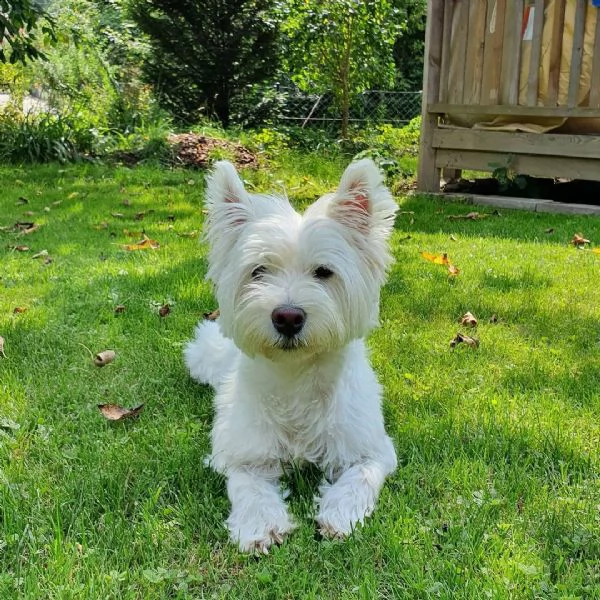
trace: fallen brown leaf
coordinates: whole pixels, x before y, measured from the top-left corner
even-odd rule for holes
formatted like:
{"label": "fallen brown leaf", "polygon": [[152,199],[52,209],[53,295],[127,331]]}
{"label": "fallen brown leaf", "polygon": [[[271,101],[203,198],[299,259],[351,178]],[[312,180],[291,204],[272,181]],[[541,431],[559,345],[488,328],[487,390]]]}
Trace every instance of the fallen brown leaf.
{"label": "fallen brown leaf", "polygon": [[131,205],[131,201],[128,199],[124,199],[121,203],[122,205],[127,207]]}
{"label": "fallen brown leaf", "polygon": [[22,196],[20,196],[17,201],[16,204],[19,205],[28,204],[29,202],[30,201],[26,198]]}
{"label": "fallen brown leaf", "polygon": [[139,221],[144,219],[146,213],[142,211],[135,214],[134,219]]}
{"label": "fallen brown leaf", "polygon": [[469,336],[459,333],[457,334],[450,343],[450,348],[455,348],[458,344],[463,343],[473,348],[479,348],[479,340]]}
{"label": "fallen brown leaf", "polygon": [[486,218],[489,215],[476,212],[470,212],[464,215],[447,215],[447,218],[451,220],[478,220]]}
{"label": "fallen brown leaf", "polygon": [[112,421],[120,421],[129,418],[137,417],[142,411],[144,407],[144,403],[138,406],[130,409],[124,408],[115,404],[98,404],[97,406],[105,418]]}
{"label": "fallen brown leaf", "polygon": [[460,269],[454,265],[450,264],[448,266],[448,274],[451,276],[455,276],[459,275],[460,271]]}
{"label": "fallen brown leaf", "polygon": [[34,216],[35,213],[32,211],[26,211],[22,214],[25,216],[30,217]]}
{"label": "fallen brown leaf", "polygon": [[99,230],[108,229],[109,225],[106,221],[95,225],[93,225],[93,227],[94,229]]}
{"label": "fallen brown leaf", "polygon": [[3,337],[1,335],[0,337],[0,355],[1,357],[6,358],[6,356],[4,352],[4,345],[5,341]]}
{"label": "fallen brown leaf", "polygon": [[121,304],[120,304],[116,306],[115,305],[114,311],[116,314],[120,314],[125,312],[126,310],[126,306]]}
{"label": "fallen brown leaf", "polygon": [[460,324],[472,327],[476,327],[478,325],[478,321],[476,317],[470,312],[466,312],[463,316],[460,321]]}
{"label": "fallen brown leaf", "polygon": [[115,212],[116,213],[111,213],[111,216],[115,218],[124,218],[125,215],[121,213]]}
{"label": "fallen brown leaf", "polygon": [[143,239],[138,242],[134,244],[129,244],[121,246],[126,250],[129,251],[152,249],[154,250],[160,248],[160,244],[156,241],[151,239],[144,235]]}
{"label": "fallen brown leaf", "polygon": [[159,316],[164,318],[165,317],[170,314],[171,310],[170,306],[169,304],[165,304],[160,307],[158,312]]}
{"label": "fallen brown leaf", "polygon": [[16,246],[11,246],[7,247],[11,250],[13,250],[19,252],[26,252],[30,250],[31,249],[27,246],[23,245],[18,245]]}
{"label": "fallen brown leaf", "polygon": [[214,310],[213,311],[204,313],[204,319],[208,320],[213,321],[218,319],[220,315],[220,309],[218,308]]}
{"label": "fallen brown leaf", "polygon": [[79,196],[79,192],[73,191],[75,192],[71,192],[67,197],[69,199],[73,199]]}
{"label": "fallen brown leaf", "polygon": [[584,238],[583,235],[579,234],[574,234],[573,238],[570,243],[576,247],[581,248],[585,246],[586,244],[590,244],[590,240]]}
{"label": "fallen brown leaf", "polygon": [[106,350],[96,354],[94,360],[94,364],[99,367],[102,367],[108,364],[114,360],[116,356],[115,352],[111,350]]}
{"label": "fallen brown leaf", "polygon": [[40,226],[32,222],[18,222],[14,225],[13,229],[23,234],[29,234],[35,232]]}
{"label": "fallen brown leaf", "polygon": [[35,259],[48,256],[48,251],[44,249],[44,250],[41,251],[35,254],[30,258]]}
{"label": "fallen brown leaf", "polygon": [[171,214],[170,214],[166,216],[167,221],[171,221],[171,222],[175,221],[175,215]]}
{"label": "fallen brown leaf", "polygon": [[493,324],[498,322],[498,318],[496,314],[494,314],[490,317],[489,322]]}
{"label": "fallen brown leaf", "polygon": [[547,234],[551,234],[554,233],[555,229],[553,228],[549,228],[545,230],[546,235]]}
{"label": "fallen brown leaf", "polygon": [[19,307],[15,307],[13,311],[13,314],[21,314],[27,312],[28,308],[27,307],[23,307],[17,306]]}
{"label": "fallen brown leaf", "polygon": [[181,232],[176,234],[180,237],[184,237],[189,238],[195,237],[198,235],[198,231],[196,230],[192,230],[194,231],[186,232]]}
{"label": "fallen brown leaf", "polygon": [[452,234],[451,234],[449,239],[452,241],[456,242],[457,240],[457,238]]}

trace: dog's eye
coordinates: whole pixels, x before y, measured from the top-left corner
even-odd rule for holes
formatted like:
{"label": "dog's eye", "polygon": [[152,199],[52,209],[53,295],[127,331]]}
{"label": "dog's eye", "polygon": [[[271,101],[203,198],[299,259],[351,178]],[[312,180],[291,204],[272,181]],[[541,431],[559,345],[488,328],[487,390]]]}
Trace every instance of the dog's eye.
{"label": "dog's eye", "polygon": [[332,270],[325,266],[318,266],[314,271],[314,276],[318,279],[328,279],[334,274]]}
{"label": "dog's eye", "polygon": [[267,272],[267,270],[265,266],[262,265],[255,267],[250,276],[254,279],[258,279]]}

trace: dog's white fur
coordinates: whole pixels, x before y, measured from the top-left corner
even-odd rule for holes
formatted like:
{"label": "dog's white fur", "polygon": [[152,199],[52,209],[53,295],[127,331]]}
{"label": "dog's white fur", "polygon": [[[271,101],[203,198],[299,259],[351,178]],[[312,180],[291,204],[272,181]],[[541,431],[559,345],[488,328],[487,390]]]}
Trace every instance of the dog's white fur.
{"label": "dog's white fur", "polygon": [[[220,320],[201,322],[185,351],[185,360],[193,378],[216,387],[216,412],[212,435],[211,465],[226,477],[231,510],[227,523],[231,538],[244,551],[266,551],[294,527],[278,485],[286,463],[308,461],[321,467],[325,476],[317,503],[317,524],[326,536],[345,537],[372,512],[385,477],[397,468],[394,446],[385,431],[381,409],[381,388],[369,363],[364,338],[377,323],[380,289],[392,260],[387,246],[397,207],[372,160],[360,160],[346,168],[336,192],[320,198],[300,216],[284,197],[249,195],[231,163],[218,162],[207,182],[207,221],[205,232],[209,247],[209,277],[214,283],[220,311]],[[300,332],[290,338],[277,331],[271,315],[280,306],[301,308],[307,316]]]}

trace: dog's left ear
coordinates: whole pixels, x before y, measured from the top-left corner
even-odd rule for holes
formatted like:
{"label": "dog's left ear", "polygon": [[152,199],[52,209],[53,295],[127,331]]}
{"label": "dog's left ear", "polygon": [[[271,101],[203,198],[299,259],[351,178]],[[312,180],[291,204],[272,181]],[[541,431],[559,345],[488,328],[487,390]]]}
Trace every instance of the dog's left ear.
{"label": "dog's left ear", "polygon": [[387,238],[391,232],[397,207],[389,191],[384,185],[383,178],[378,168],[371,159],[363,159],[349,165],[343,174],[338,187],[328,207],[328,216],[333,219],[354,230],[367,235],[374,233]]}

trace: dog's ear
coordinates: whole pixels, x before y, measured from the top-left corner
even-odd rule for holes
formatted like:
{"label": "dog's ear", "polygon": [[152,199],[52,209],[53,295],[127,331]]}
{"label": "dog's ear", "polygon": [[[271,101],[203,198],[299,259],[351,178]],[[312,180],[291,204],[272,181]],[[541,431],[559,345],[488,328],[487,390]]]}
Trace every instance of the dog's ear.
{"label": "dog's ear", "polygon": [[247,222],[249,214],[248,195],[234,166],[229,161],[220,161],[214,164],[213,171],[207,176],[206,199],[205,204],[209,214],[209,221],[213,223],[218,221],[233,228]]}
{"label": "dog's ear", "polygon": [[380,171],[373,161],[369,159],[363,159],[348,166],[342,176],[338,188],[330,202],[328,210],[329,217],[351,228],[364,234],[374,233],[388,237],[391,232],[397,207],[389,191],[385,186]]}

